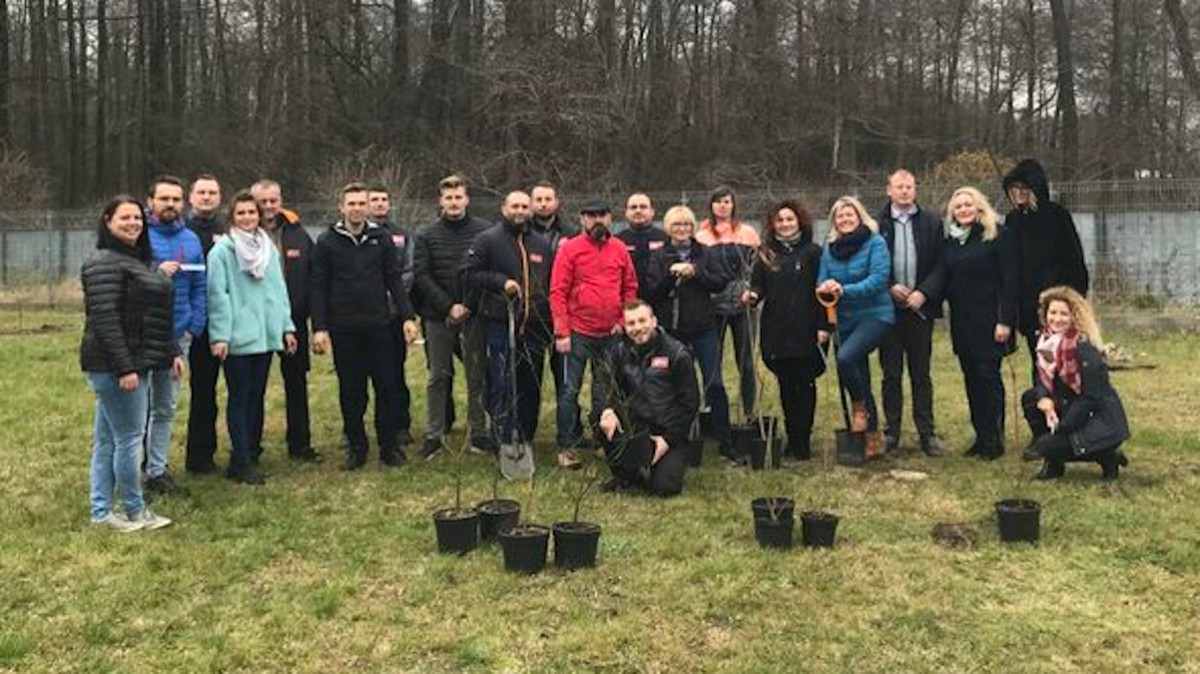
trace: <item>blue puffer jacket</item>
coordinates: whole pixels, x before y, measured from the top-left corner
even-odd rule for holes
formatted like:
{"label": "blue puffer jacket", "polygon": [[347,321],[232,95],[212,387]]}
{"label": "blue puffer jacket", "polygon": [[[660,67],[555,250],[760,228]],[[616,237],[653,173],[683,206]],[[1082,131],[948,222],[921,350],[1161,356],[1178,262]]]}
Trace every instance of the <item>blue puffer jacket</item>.
{"label": "blue puffer jacket", "polygon": [[837,306],[840,331],[851,332],[860,322],[875,319],[891,324],[896,320],[888,286],[892,265],[885,240],[874,232],[867,241],[856,253],[844,260],[838,260],[832,255],[828,243],[822,250],[817,285],[828,279],[834,279],[843,286],[843,295]]}
{"label": "blue puffer jacket", "polygon": [[174,321],[174,332],[177,339],[186,331],[194,336],[202,334],[206,326],[206,274],[203,270],[205,262],[204,252],[199,237],[187,227],[183,218],[167,223],[161,223],[147,212],[146,217],[153,260],[156,266],[165,261],[175,261],[185,264],[199,265],[200,271],[180,271],[173,276],[175,288]]}

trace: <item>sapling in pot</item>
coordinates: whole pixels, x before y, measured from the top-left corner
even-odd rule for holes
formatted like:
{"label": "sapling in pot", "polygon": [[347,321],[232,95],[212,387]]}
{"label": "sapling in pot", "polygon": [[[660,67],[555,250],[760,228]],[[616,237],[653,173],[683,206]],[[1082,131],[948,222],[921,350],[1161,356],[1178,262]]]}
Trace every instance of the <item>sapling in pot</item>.
{"label": "sapling in pot", "polygon": [[433,514],[439,552],[457,554],[464,554],[476,548],[479,541],[479,512],[474,508],[463,508],[461,499],[464,457],[469,440],[465,437],[463,443],[455,453],[453,464],[455,487],[454,507],[440,509]]}
{"label": "sapling in pot", "polygon": [[483,542],[496,540],[500,532],[519,523],[521,507],[517,500],[499,498],[498,490],[501,474],[498,470],[493,473],[492,490],[492,498],[481,502],[475,506],[480,516],[480,537]]}
{"label": "sapling in pot", "polygon": [[558,568],[568,570],[595,566],[597,561],[598,543],[601,533],[601,526],[595,523],[580,521],[579,517],[582,504],[587,495],[591,492],[602,474],[597,464],[592,464],[586,469],[573,498],[573,520],[556,522],[553,526],[555,563]]}
{"label": "sapling in pot", "polygon": [[[545,567],[550,531],[547,527],[524,520],[513,526],[508,527],[498,533],[498,538],[502,548],[505,569],[519,573],[534,574],[541,572]],[[529,495],[527,499],[526,515],[533,512],[536,479],[531,477],[529,481]]]}
{"label": "sapling in pot", "polygon": [[786,549],[792,547],[794,524],[794,499],[784,496],[756,497],[751,503],[754,520],[755,537],[761,547]]}
{"label": "sapling in pot", "polygon": [[[1018,496],[997,501],[994,505],[1000,540],[1004,542],[1022,542],[1037,543],[1040,538],[1040,522],[1041,504],[1034,500]],[[1018,461],[1013,473],[1014,481],[1014,492],[1018,494],[1025,493],[1032,476],[1024,461]],[[1014,410],[1012,418],[1017,419],[1021,418],[1016,385],[1015,369],[1010,358],[1008,363],[1010,378],[1011,400]],[[1020,433],[1015,422],[1011,428],[1014,447],[1019,445]]]}

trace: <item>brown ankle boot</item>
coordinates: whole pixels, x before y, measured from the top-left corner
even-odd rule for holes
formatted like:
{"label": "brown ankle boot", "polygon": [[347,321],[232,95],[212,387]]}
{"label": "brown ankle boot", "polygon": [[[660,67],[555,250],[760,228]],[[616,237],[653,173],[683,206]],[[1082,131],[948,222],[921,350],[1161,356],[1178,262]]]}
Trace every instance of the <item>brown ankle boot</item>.
{"label": "brown ankle boot", "polygon": [[852,401],[851,410],[850,430],[857,433],[866,431],[868,426],[868,416],[865,402],[861,401]]}
{"label": "brown ankle boot", "polygon": [[875,431],[865,432],[865,458],[869,460],[875,458],[885,455],[885,442],[882,433]]}

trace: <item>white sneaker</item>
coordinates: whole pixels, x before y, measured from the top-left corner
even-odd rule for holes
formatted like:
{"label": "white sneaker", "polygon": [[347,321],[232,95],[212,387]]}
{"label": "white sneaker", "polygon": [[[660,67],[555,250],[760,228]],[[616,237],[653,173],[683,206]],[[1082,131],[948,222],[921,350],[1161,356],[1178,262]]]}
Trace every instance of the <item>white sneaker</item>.
{"label": "white sneaker", "polygon": [[139,525],[139,528],[147,530],[154,530],[163,528],[172,524],[172,520],[154,513],[148,508],[144,508],[141,512],[129,519],[131,523]]}
{"label": "white sneaker", "polygon": [[91,521],[93,525],[108,527],[120,532],[125,533],[137,531],[145,527],[144,523],[131,521],[123,515],[111,512],[103,519]]}

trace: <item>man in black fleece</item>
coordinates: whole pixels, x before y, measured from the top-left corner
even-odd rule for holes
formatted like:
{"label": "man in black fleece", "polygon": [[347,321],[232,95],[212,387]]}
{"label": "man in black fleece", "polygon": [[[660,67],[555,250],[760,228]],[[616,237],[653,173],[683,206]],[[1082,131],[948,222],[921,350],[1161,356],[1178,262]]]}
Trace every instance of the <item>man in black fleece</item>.
{"label": "man in black fleece", "polygon": [[[412,261],[413,257],[414,239],[404,227],[390,219],[390,193],[386,185],[378,183],[368,187],[369,220],[385,228],[392,240],[397,261],[401,266],[401,272],[405,293],[411,292],[413,281]],[[404,318],[394,314],[391,328],[397,392],[396,403],[398,442],[402,448],[412,442],[410,409],[411,399],[405,376],[405,365],[407,358],[407,342],[403,328]],[[391,307],[395,309],[395,299]]]}
{"label": "man in black fleece", "polygon": [[343,469],[356,471],[366,463],[367,441],[363,420],[367,402],[367,381],[369,377],[378,400],[375,422],[381,461],[388,466],[401,466],[407,457],[397,444],[395,398],[395,368],[391,345],[392,301],[395,313],[403,319],[405,336],[410,341],[416,338],[417,329],[412,308],[403,287],[401,271],[390,234],[382,227],[367,220],[368,190],[363,183],[351,183],[342,189],[339,209],[343,217],[320,236],[314,250],[312,276],[313,352],[322,354],[332,346],[344,432],[349,444]]}
{"label": "man in black fleece", "polygon": [[442,448],[448,424],[446,408],[452,404],[450,393],[454,372],[454,351],[460,340],[468,391],[468,418],[472,449],[479,452],[494,453],[498,449],[488,435],[485,408],[486,353],[482,325],[472,317],[478,295],[461,284],[460,273],[469,248],[478,235],[491,227],[493,223],[468,215],[469,198],[465,178],[453,174],[439,182],[439,204],[442,212],[438,220],[422,228],[417,237],[414,252],[414,295],[425,333],[428,374],[426,406],[427,410],[426,438],[421,454],[425,459],[432,458]]}
{"label": "man in black fleece", "polygon": [[654,225],[655,212],[650,196],[641,192],[633,192],[627,199],[625,213],[627,228],[615,235],[624,242],[634,264],[638,280],[638,297],[651,301],[649,290],[650,284],[647,274],[651,254],[665,246],[669,238],[665,230]]}
{"label": "man in black fleece", "polygon": [[658,496],[674,496],[682,491],[687,462],[686,449],[689,431],[698,408],[699,397],[692,356],[686,347],[659,328],[652,308],[644,300],[632,300],[623,308],[624,336],[613,350],[613,363],[617,386],[615,397],[619,402],[616,408],[607,408],[600,415],[599,424],[606,457],[614,477],[602,489],[609,491],[636,486]]}
{"label": "man in black fleece", "polygon": [[[1037,332],[1040,326],[1038,314],[1038,299],[1041,292],[1050,287],[1064,285],[1073,288],[1086,298],[1089,286],[1089,276],[1080,240],[1070,212],[1063,206],[1050,200],[1048,181],[1043,167],[1035,159],[1024,159],[1004,176],[1002,185],[1013,207],[1005,218],[1005,226],[1015,239],[1018,257],[1018,331],[1025,336],[1030,354],[1036,363]],[[1032,375],[1036,381],[1036,369]]]}
{"label": "man in black fleece", "polygon": [[[216,391],[221,365],[212,355],[208,340],[208,333],[206,329],[195,336],[188,356],[190,373],[189,383],[190,399],[187,431],[185,468],[191,474],[207,474],[216,470],[214,458],[217,447],[216,421],[218,413]],[[217,213],[221,200],[220,185],[214,175],[201,173],[193,181],[189,197],[190,210],[185,217],[186,224],[200,239],[205,258],[213,246],[214,238],[225,235],[225,228]]]}

